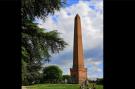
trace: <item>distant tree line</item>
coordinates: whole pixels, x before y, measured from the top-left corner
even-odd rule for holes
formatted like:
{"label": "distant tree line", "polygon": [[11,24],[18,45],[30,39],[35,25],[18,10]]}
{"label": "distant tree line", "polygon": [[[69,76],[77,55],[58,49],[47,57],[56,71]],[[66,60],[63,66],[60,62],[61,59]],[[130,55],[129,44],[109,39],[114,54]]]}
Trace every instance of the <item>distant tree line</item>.
{"label": "distant tree line", "polygon": [[103,84],[103,78],[97,78],[96,83],[99,84]]}
{"label": "distant tree line", "polygon": [[70,79],[71,81],[71,76],[69,75],[63,75],[63,73],[61,69],[57,66],[56,65],[52,65],[50,66],[44,67],[42,71],[40,71],[41,73],[40,72],[36,80],[32,82],[33,84],[40,83],[40,84],[43,83],[43,84],[46,83],[50,83],[54,84],[59,83],[71,83]]}
{"label": "distant tree line", "polygon": [[96,80],[92,80],[88,79],[89,83],[94,83],[99,84],[103,84],[103,78],[97,78]]}

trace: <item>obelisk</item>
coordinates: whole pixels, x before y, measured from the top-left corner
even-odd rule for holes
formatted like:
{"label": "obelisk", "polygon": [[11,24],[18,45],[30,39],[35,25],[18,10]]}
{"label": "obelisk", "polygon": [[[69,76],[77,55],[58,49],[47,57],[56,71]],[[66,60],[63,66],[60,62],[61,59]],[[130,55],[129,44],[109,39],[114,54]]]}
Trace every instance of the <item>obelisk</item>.
{"label": "obelisk", "polygon": [[79,84],[86,80],[87,78],[87,70],[88,69],[84,68],[84,62],[83,49],[82,38],[81,25],[80,16],[78,14],[75,16],[74,31],[74,41],[73,56],[73,68],[70,69],[70,71],[72,78],[73,83],[75,83]]}

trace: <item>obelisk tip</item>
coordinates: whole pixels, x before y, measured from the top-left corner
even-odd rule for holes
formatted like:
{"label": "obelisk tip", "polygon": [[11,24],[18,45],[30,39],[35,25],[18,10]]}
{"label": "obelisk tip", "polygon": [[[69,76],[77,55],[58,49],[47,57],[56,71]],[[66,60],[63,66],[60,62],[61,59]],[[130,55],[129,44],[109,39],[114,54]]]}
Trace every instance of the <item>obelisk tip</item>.
{"label": "obelisk tip", "polygon": [[78,18],[80,18],[79,14],[77,13],[75,17]]}
{"label": "obelisk tip", "polygon": [[77,16],[79,16],[78,12],[76,15]]}

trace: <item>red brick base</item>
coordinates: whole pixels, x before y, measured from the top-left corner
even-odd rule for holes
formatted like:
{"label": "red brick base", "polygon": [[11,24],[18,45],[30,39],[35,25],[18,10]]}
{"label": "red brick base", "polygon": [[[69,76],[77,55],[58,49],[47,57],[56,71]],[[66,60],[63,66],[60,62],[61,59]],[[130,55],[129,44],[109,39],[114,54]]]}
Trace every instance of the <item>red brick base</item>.
{"label": "red brick base", "polygon": [[83,82],[87,79],[87,69],[86,68],[82,68],[76,69],[78,68],[75,69],[71,68],[70,71],[72,78],[73,83],[81,84]]}

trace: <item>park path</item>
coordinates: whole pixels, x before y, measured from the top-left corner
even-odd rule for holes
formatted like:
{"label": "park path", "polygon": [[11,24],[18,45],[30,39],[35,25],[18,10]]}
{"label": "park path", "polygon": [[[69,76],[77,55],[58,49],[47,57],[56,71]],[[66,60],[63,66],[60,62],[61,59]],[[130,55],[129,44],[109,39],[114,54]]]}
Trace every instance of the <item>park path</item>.
{"label": "park path", "polygon": [[22,89],[27,89],[26,86],[22,86]]}

